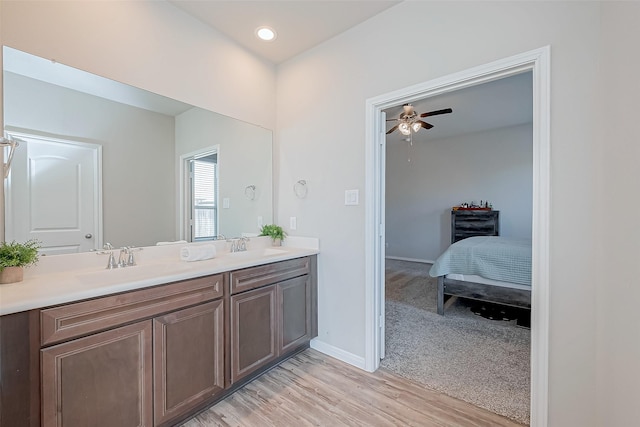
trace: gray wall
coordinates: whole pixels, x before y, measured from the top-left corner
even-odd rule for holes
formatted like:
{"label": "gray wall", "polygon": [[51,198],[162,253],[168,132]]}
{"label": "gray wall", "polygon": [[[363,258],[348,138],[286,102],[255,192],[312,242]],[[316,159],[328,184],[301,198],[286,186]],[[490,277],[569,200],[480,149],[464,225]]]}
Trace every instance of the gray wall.
{"label": "gray wall", "polygon": [[426,261],[433,261],[450,245],[450,208],[462,202],[489,200],[495,209],[500,211],[500,227],[502,236],[531,238],[532,204],[532,124],[516,126],[434,140],[414,141],[412,146],[396,138],[388,141],[386,149],[386,256]]}
{"label": "gray wall", "polygon": [[[273,221],[272,166],[272,134],[269,130],[202,109],[193,108],[176,117],[176,138],[175,157],[179,163],[181,156],[213,146],[218,146],[219,182],[219,232],[227,237],[237,237],[245,233],[259,233],[258,216],[262,217],[263,224],[269,224]],[[245,188],[250,185],[256,185],[255,200],[249,200],[245,195]],[[222,207],[223,198],[230,199],[230,207],[226,209]]]}
{"label": "gray wall", "polygon": [[89,95],[11,73],[5,72],[4,77],[5,128],[32,134],[99,144],[103,147],[103,205],[104,241],[117,246],[132,245],[139,246],[152,245],[159,241],[175,239],[174,146],[174,118]]}

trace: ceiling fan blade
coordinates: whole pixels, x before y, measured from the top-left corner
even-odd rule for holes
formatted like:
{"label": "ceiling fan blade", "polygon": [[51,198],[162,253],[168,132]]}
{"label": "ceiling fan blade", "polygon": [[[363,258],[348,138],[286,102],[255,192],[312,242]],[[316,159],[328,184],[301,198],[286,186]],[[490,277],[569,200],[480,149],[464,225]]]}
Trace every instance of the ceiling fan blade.
{"label": "ceiling fan blade", "polygon": [[386,119],[386,121],[397,121],[401,119],[399,119]]}
{"label": "ceiling fan blade", "polygon": [[443,114],[453,113],[451,108],[447,108],[447,109],[438,110],[424,113],[420,114],[419,118],[420,117],[424,117],[433,116]]}
{"label": "ceiling fan blade", "polygon": [[397,129],[399,125],[395,125],[395,126],[390,129],[390,130],[386,132],[386,134],[390,134],[391,133]]}
{"label": "ceiling fan blade", "polygon": [[420,123],[421,127],[426,129],[430,129],[434,126],[426,122],[419,120],[418,123]]}

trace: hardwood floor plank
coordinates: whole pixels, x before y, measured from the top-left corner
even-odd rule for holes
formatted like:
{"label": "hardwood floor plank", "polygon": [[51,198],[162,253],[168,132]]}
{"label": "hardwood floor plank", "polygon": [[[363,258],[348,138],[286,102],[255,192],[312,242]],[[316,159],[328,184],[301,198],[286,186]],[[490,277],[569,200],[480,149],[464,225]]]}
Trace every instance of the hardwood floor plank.
{"label": "hardwood floor plank", "polygon": [[183,424],[183,427],[224,427],[351,426],[355,427],[366,426],[476,427],[522,427],[518,423],[456,399],[432,391],[383,369],[370,373],[358,369],[309,348],[261,376],[221,402]]}

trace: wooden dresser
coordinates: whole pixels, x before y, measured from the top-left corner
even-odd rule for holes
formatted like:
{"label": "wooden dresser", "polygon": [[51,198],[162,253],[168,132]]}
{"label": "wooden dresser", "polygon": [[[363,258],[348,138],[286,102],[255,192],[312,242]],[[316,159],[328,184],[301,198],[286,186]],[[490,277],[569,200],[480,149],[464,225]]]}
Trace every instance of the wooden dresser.
{"label": "wooden dresser", "polygon": [[499,236],[499,211],[493,210],[451,210],[451,244],[471,236]]}

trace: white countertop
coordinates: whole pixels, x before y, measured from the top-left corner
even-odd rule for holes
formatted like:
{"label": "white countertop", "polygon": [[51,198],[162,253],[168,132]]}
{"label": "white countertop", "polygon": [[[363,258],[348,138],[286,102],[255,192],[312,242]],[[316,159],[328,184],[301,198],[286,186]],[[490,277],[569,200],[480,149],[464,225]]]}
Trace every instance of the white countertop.
{"label": "white countertop", "polygon": [[[0,315],[8,314],[143,288],[182,280],[312,255],[319,254],[318,240],[313,238],[287,237],[282,247],[271,247],[269,238],[259,237],[250,239],[246,252],[229,253],[228,246],[225,242],[212,242],[216,245],[217,253],[215,258],[203,261],[189,262],[181,261],[179,254],[183,244],[149,247],[135,253],[137,266],[106,270],[107,256],[90,253],[41,257],[37,266],[25,269],[25,277],[22,282],[7,284],[0,284]],[[114,256],[118,257],[118,250],[114,250]]]}

